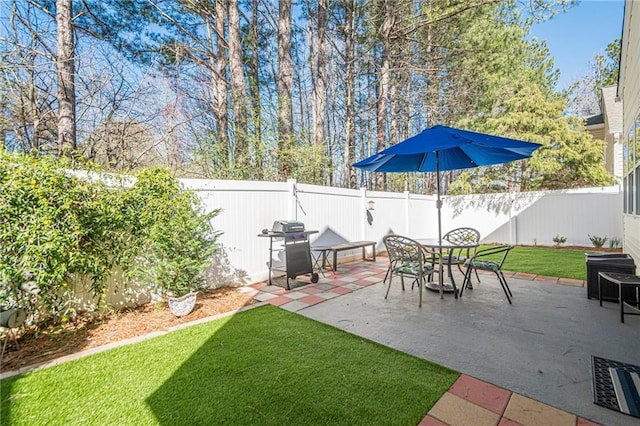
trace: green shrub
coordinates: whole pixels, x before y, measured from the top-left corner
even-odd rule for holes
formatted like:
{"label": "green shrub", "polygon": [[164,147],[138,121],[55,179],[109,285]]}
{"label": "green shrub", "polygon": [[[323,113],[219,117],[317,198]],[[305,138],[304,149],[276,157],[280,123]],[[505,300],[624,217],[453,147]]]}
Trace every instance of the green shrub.
{"label": "green shrub", "polygon": [[554,237],[553,236],[553,241],[555,242],[557,246],[559,246],[565,243],[567,239],[567,238],[558,234]]}
{"label": "green shrub", "polygon": [[119,231],[111,218],[117,205],[101,183],[90,183],[65,174],[64,161],[44,157],[40,158],[8,153],[3,150],[0,154],[0,191],[2,198],[0,205],[1,230],[0,236],[0,307],[4,309],[25,302],[18,289],[26,280],[33,280],[41,291],[31,307],[31,311],[38,311],[44,317],[51,317],[58,321],[66,321],[76,310],[69,285],[72,273],[90,276],[93,294],[101,295],[104,279],[110,272],[117,258],[117,252],[112,246],[117,244]]}
{"label": "green shrub", "polygon": [[[167,291],[179,293],[199,285],[199,273],[210,260],[218,234],[211,229],[209,221],[218,211],[204,214],[196,196],[184,190],[166,169],[153,169],[143,172],[131,190],[117,185],[108,188],[100,179],[80,179],[65,171],[66,161],[53,158],[35,157],[0,150],[0,311],[20,305],[32,313],[38,325],[65,322],[74,318],[78,310],[72,284],[78,276],[90,278],[86,291],[97,297],[96,309],[100,309],[106,289],[105,281],[117,266],[129,276],[153,275],[153,281]],[[27,297],[18,289],[27,281],[33,281],[41,291],[36,295]],[[142,269],[138,261],[145,265],[144,274],[138,274]]]}
{"label": "green shrub", "polygon": [[139,236],[140,251],[131,270],[131,276],[139,282],[151,287],[158,286],[165,295],[180,296],[197,289],[202,285],[203,279],[201,273],[211,263],[213,254],[217,247],[216,241],[219,234],[211,228],[210,221],[220,210],[204,213],[197,196],[190,192],[184,191],[177,180],[171,177],[168,169],[156,167],[146,170],[139,174],[136,183],[130,193],[132,199],[147,206],[140,211],[139,220]]}
{"label": "green shrub", "polygon": [[588,237],[592,244],[595,248],[600,248],[604,246],[608,239],[607,237],[592,236],[588,233]]}

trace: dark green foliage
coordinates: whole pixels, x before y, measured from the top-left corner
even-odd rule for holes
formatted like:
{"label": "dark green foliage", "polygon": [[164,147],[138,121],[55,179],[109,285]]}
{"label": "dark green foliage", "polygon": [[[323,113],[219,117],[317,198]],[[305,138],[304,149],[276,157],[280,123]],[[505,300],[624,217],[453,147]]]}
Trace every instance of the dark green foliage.
{"label": "dark green foliage", "polygon": [[600,248],[604,246],[604,245],[608,240],[607,236],[603,237],[598,237],[600,236],[592,235],[588,234],[588,237],[591,242],[595,248]]}
{"label": "dark green foliage", "polygon": [[[106,177],[80,179],[64,167],[70,164],[64,160],[7,153],[3,150],[0,155],[0,308],[6,309],[20,304],[34,314],[37,322],[64,322],[73,318],[78,310],[75,292],[93,294],[99,308],[106,290],[105,281],[117,266],[132,273],[139,268],[139,261],[147,261],[146,272],[154,274],[154,284],[177,293],[199,286],[198,274],[207,264],[215,247],[216,233],[210,228],[209,221],[218,211],[205,214],[200,207],[195,196],[183,190],[177,181],[165,170],[155,169],[143,172],[132,189],[125,189],[124,183],[111,176],[111,187],[104,184]],[[18,288],[27,281],[34,281],[40,290],[39,294],[26,300]],[[84,281],[81,277],[89,277],[87,288],[73,288]]]}
{"label": "dark green foliage", "polygon": [[5,308],[15,304],[22,297],[17,288],[25,281],[32,279],[41,290],[37,301],[32,308],[41,307],[41,316],[64,320],[76,310],[71,299],[70,279],[75,273],[91,277],[91,291],[98,296],[103,293],[102,283],[118,260],[118,251],[123,235],[120,225],[123,221],[119,213],[117,196],[100,183],[81,180],[65,173],[65,162],[47,158],[37,158],[0,151],[0,216],[2,223],[0,230],[0,304]]}
{"label": "dark green foliage", "polygon": [[557,246],[559,246],[565,243],[567,239],[567,238],[558,234],[552,239]]}
{"label": "dark green foliage", "polygon": [[180,296],[198,288],[202,283],[201,271],[211,263],[213,252],[217,249],[216,240],[219,233],[213,231],[209,221],[218,214],[219,209],[206,213],[201,208],[197,196],[192,193],[184,191],[177,180],[171,176],[167,168],[151,168],[140,173],[134,186],[128,195],[132,203],[138,203],[134,210],[138,215],[135,222],[140,250],[130,274],[147,285],[156,285],[163,289],[163,293],[169,293],[175,296]]}

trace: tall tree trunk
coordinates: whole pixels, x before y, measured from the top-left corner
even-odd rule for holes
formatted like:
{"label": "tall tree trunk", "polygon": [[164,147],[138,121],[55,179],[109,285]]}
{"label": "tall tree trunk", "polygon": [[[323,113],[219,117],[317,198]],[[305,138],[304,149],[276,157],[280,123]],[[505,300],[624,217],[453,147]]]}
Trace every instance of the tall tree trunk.
{"label": "tall tree trunk", "polygon": [[283,180],[289,176],[291,166],[290,151],[293,144],[293,129],[292,96],[293,70],[291,52],[291,0],[279,0],[278,29],[278,60],[279,64],[278,79],[278,152],[279,178]]}
{"label": "tall tree trunk", "polygon": [[58,132],[57,147],[58,155],[71,155],[76,148],[76,116],[74,54],[75,50],[72,11],[72,0],[56,0],[57,41],[57,56],[56,61],[58,80]]}
{"label": "tall tree trunk", "polygon": [[[42,135],[41,121],[40,112],[38,108],[38,95],[36,89],[37,86],[35,72],[35,57],[35,54],[25,55],[28,59],[28,63],[30,67],[27,72],[29,77],[28,79],[27,104],[30,111],[24,116],[31,118],[33,130],[31,141],[24,148],[26,153],[27,152],[34,148],[38,152],[40,152],[43,140]],[[25,142],[27,142],[29,133],[25,131]]]}
{"label": "tall tree trunk", "polygon": [[242,58],[242,46],[241,42],[238,4],[238,0],[228,0],[229,29],[229,59],[233,106],[235,121],[235,162],[246,166],[248,159],[248,148],[247,115],[246,88]]}
{"label": "tall tree trunk", "polygon": [[[425,118],[427,127],[431,127],[436,124],[435,119],[438,99],[437,86],[436,82],[437,78],[436,72],[437,66],[437,49],[434,45],[433,38],[433,24],[429,24],[425,27],[426,35],[425,57],[426,73],[426,84],[425,93],[426,105]],[[436,181],[437,177],[435,173],[427,173],[425,176],[425,181],[423,186],[425,194],[430,194],[436,191],[437,185]],[[431,8],[431,1],[428,1],[425,7]]]}
{"label": "tall tree trunk", "polygon": [[355,38],[355,0],[345,0],[344,4],[345,10],[345,55],[344,53],[345,66],[345,149],[343,169],[344,183],[345,187],[350,188],[356,188],[357,180],[356,172],[351,165],[355,158],[355,64],[354,60]]}
{"label": "tall tree trunk", "polygon": [[[387,119],[387,105],[389,81],[389,71],[390,35],[393,24],[393,20],[391,8],[391,0],[384,0],[384,19],[381,27],[379,31],[382,43],[382,47],[378,94],[376,106],[376,110],[377,114],[376,119],[376,133],[377,151],[381,151],[385,148]],[[376,178],[376,190],[385,190],[385,174],[381,173],[377,173]]]}
{"label": "tall tree trunk", "polygon": [[[370,102],[367,106],[366,128],[364,134],[365,139],[362,144],[362,151],[361,158],[367,158],[375,152],[375,128],[375,110],[374,103],[376,99],[376,83],[377,79],[374,72],[367,72],[367,98]],[[368,189],[374,189],[375,173],[368,173],[368,180],[365,182]],[[371,63],[368,67],[372,68],[375,61],[372,57]]]}
{"label": "tall tree trunk", "polygon": [[252,48],[253,52],[251,72],[252,77],[251,92],[251,97],[253,114],[254,126],[255,162],[255,175],[258,180],[263,179],[262,152],[261,127],[260,87],[260,79],[259,75],[260,69],[259,43],[258,42],[259,35],[258,22],[258,0],[252,0],[252,10],[251,31],[253,39],[253,43]]}
{"label": "tall tree trunk", "polygon": [[398,121],[398,116],[400,112],[400,96],[398,92],[398,87],[399,81],[396,79],[391,79],[390,84],[389,90],[390,110],[390,121],[389,144],[392,145],[396,144],[399,140]]}
{"label": "tall tree trunk", "polygon": [[326,72],[326,48],[325,37],[327,25],[327,0],[318,0],[317,11],[317,26],[316,73],[316,77],[312,88],[313,116],[313,144],[317,145],[325,143],[325,115],[327,91],[326,86],[327,77]]}
{"label": "tall tree trunk", "polygon": [[226,72],[227,67],[226,52],[225,28],[226,4],[226,0],[217,0],[215,7],[215,21],[214,25],[215,39],[215,54],[213,71],[212,76],[212,85],[214,90],[217,125],[217,141],[221,148],[221,152],[223,164],[228,164],[230,148],[229,146],[228,123],[227,85]]}

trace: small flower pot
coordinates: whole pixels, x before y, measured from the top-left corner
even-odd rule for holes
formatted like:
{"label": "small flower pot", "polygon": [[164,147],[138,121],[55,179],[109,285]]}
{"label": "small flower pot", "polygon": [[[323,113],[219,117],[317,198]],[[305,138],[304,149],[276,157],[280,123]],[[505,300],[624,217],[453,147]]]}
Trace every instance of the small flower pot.
{"label": "small flower pot", "polygon": [[4,311],[0,312],[0,327],[16,328],[20,327],[26,319],[26,311],[22,309],[11,309]]}
{"label": "small flower pot", "polygon": [[184,316],[188,314],[192,311],[195,306],[197,293],[193,292],[180,297],[169,297],[168,302],[170,310],[175,316],[180,317]]}

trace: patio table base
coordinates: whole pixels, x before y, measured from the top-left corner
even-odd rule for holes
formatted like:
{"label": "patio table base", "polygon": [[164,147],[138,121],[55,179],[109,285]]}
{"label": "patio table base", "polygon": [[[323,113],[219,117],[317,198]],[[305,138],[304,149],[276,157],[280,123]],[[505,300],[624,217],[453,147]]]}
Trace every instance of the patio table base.
{"label": "patio table base", "polygon": [[[439,292],[440,290],[440,286],[438,282],[427,282],[425,285],[426,289],[433,291]],[[454,286],[450,283],[443,283],[443,292],[446,293],[454,293]]]}

